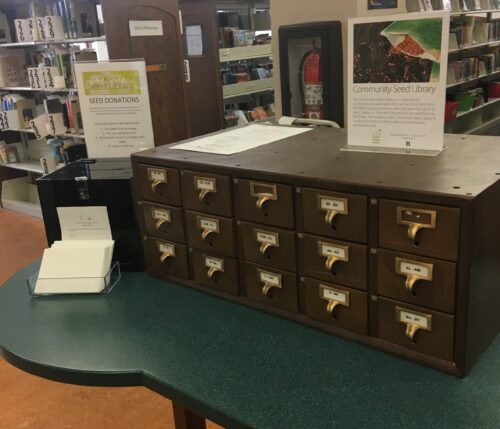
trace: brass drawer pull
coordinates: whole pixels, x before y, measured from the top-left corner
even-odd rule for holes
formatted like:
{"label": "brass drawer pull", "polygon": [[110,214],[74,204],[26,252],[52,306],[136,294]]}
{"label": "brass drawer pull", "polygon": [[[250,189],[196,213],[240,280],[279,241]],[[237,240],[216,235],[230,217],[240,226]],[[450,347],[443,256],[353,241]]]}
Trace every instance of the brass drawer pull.
{"label": "brass drawer pull", "polygon": [[265,203],[272,200],[273,199],[271,194],[260,194],[257,199],[256,203],[256,207],[261,210],[262,210]]}
{"label": "brass drawer pull", "polygon": [[324,218],[326,224],[330,226],[331,226],[333,222],[335,217],[340,213],[334,210],[328,210]]}
{"label": "brass drawer pull", "polygon": [[219,272],[224,272],[224,260],[222,259],[212,257],[204,256],[204,265],[208,268],[207,273],[208,278],[211,279]]}
{"label": "brass drawer pull", "polygon": [[167,220],[163,219],[158,219],[155,225],[155,229],[158,230],[160,230],[161,226],[165,224],[166,223],[170,223]]}
{"label": "brass drawer pull", "polygon": [[320,299],[327,301],[326,309],[327,313],[333,316],[335,311],[339,306],[343,306],[348,307],[350,306],[349,302],[350,292],[345,290],[343,290],[320,284],[319,287],[319,291]]}
{"label": "brass drawer pull", "polygon": [[413,245],[417,245],[416,240],[418,232],[423,229],[436,229],[436,223],[437,213],[433,210],[425,210],[402,207],[397,207],[397,220],[398,224],[404,225],[408,226],[407,232],[407,236]]}
{"label": "brass drawer pull", "polygon": [[277,200],[277,190],[276,185],[271,185],[262,183],[250,182],[250,192],[251,196],[257,198],[256,203],[256,207],[260,210],[262,210],[267,202],[274,200]]}
{"label": "brass drawer pull", "polygon": [[201,190],[198,197],[199,197],[200,202],[204,203],[206,198],[210,193],[214,193],[214,191],[206,189],[202,189],[204,190]]}
{"label": "brass drawer pull", "polygon": [[325,262],[325,267],[327,271],[332,271],[334,264],[340,260],[337,256],[328,256]]}
{"label": "brass drawer pull", "polygon": [[156,180],[152,182],[151,186],[151,190],[156,193],[156,188],[163,183],[165,183],[164,181],[160,180]]}
{"label": "brass drawer pull", "polygon": [[338,307],[337,306],[341,305],[342,304],[338,301],[334,300],[330,300],[327,305],[327,311],[328,313],[333,315],[334,310]]}
{"label": "brass drawer pull", "polygon": [[257,269],[258,278],[259,282],[264,283],[261,290],[264,296],[269,297],[271,290],[275,288],[278,289],[282,289],[282,278],[281,274],[277,274],[272,272],[265,271],[260,269]]}
{"label": "brass drawer pull", "polygon": [[168,258],[172,258],[175,256],[170,252],[163,252],[160,258],[161,263],[164,263]]}
{"label": "brass drawer pull", "polygon": [[213,233],[216,234],[220,234],[220,223],[218,219],[201,217],[202,216],[197,216],[197,225],[200,230],[202,230],[201,237],[203,241],[206,241],[209,235]]}
{"label": "brass drawer pull", "polygon": [[395,307],[396,319],[397,321],[406,325],[405,336],[412,341],[415,342],[415,337],[418,331],[422,330],[427,331],[432,331],[432,315],[413,311],[414,310],[408,310],[398,306]]}
{"label": "brass drawer pull", "polygon": [[176,252],[175,245],[170,243],[162,242],[157,241],[157,244],[158,250],[161,254],[160,258],[160,262],[163,264],[166,260],[170,258],[174,258],[176,256]]}
{"label": "brass drawer pull", "polygon": [[223,271],[220,268],[216,267],[210,267],[208,271],[207,272],[207,276],[211,279],[213,278],[215,274]]}
{"label": "brass drawer pull", "polygon": [[405,288],[409,293],[413,293],[413,290],[417,282],[421,280],[424,281],[432,281],[433,277],[433,264],[425,263],[417,261],[406,259],[399,257],[395,257],[395,267],[396,273],[400,275],[405,276]]}
{"label": "brass drawer pull", "polygon": [[317,205],[319,210],[326,211],[324,218],[325,223],[331,227],[336,217],[341,214],[346,215],[348,214],[348,199],[344,198],[339,198],[331,196],[317,195]]}

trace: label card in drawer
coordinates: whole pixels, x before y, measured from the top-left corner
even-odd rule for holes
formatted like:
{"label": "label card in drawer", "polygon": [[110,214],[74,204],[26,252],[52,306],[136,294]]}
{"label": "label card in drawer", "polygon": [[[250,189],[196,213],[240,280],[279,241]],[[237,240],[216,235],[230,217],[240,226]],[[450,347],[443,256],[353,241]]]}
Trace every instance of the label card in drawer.
{"label": "label card in drawer", "polygon": [[220,229],[219,225],[219,221],[218,219],[199,217],[197,217],[198,227],[203,230],[208,231],[219,233]]}
{"label": "label card in drawer", "polygon": [[261,231],[257,230],[254,230],[257,242],[262,243],[267,243],[277,247],[279,246],[279,233]]}
{"label": "label card in drawer", "polygon": [[171,214],[170,210],[159,209],[153,207],[152,210],[152,215],[153,219],[158,220],[162,220],[166,222],[171,223]]}
{"label": "label card in drawer", "polygon": [[204,262],[205,266],[209,268],[213,268],[219,271],[224,272],[224,260],[222,259],[212,257],[204,256]]}
{"label": "label card in drawer", "polygon": [[436,211],[416,209],[414,209],[403,207],[397,207],[397,219],[398,223],[409,225],[414,224],[418,224],[425,228],[432,229],[436,228]]}
{"label": "label card in drawer", "polygon": [[319,285],[320,291],[320,298],[329,301],[336,301],[340,304],[345,306],[349,306],[349,292],[336,289],[321,284]]}
{"label": "label card in drawer", "polygon": [[348,254],[349,249],[348,246],[335,245],[327,243],[322,242],[318,242],[319,254],[326,257],[334,257],[341,261],[348,261],[349,257]]}
{"label": "label card in drawer", "polygon": [[163,242],[157,242],[158,246],[158,250],[163,254],[169,254],[172,256],[176,256],[175,245]]}
{"label": "label card in drawer", "polygon": [[162,169],[148,168],[147,171],[148,173],[148,177],[150,181],[159,181],[164,183],[168,183],[166,170]]}
{"label": "label card in drawer", "polygon": [[419,279],[432,281],[433,275],[433,265],[425,263],[418,262],[396,257],[395,261],[396,265],[396,272],[401,275],[418,277]]}
{"label": "label card in drawer", "polygon": [[273,286],[281,288],[282,286],[282,278],[281,274],[277,274],[265,271],[258,269],[259,280],[264,283],[268,284],[272,284]]}
{"label": "label card in drawer", "polygon": [[416,312],[404,309],[400,307],[396,306],[395,310],[396,312],[396,320],[399,322],[411,325],[416,325],[420,329],[431,331],[432,327],[431,325],[432,319],[432,315]]}
{"label": "label card in drawer", "polygon": [[329,211],[331,210],[336,212],[340,214],[348,214],[348,200],[341,198],[335,198],[326,196],[318,195],[318,205],[321,210]]}
{"label": "label card in drawer", "polygon": [[198,190],[214,192],[216,192],[216,179],[212,178],[202,177],[194,177],[195,187]]}

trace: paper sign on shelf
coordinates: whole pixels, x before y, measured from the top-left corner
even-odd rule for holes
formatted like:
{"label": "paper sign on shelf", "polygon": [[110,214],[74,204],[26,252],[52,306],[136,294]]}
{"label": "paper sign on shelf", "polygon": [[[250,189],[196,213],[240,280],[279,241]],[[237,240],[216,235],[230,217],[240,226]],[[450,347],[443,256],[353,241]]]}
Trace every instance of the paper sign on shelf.
{"label": "paper sign on shelf", "polygon": [[29,125],[35,136],[37,140],[44,138],[50,134],[47,127],[48,123],[47,113],[45,113],[29,121]]}
{"label": "paper sign on shelf", "polygon": [[436,155],[443,150],[444,134],[443,128],[446,90],[449,26],[449,12],[427,12],[365,18],[348,19],[348,143],[347,150],[353,150]]}
{"label": "paper sign on shelf", "polygon": [[74,66],[79,92],[80,106],[85,133],[88,156],[94,158],[128,157],[132,153],[154,147],[154,140],[145,63],[142,59],[132,61],[115,61],[98,63],[84,62],[75,62]]}
{"label": "paper sign on shelf", "polygon": [[64,123],[63,113],[48,113],[47,116],[47,129],[50,135],[54,136],[66,133],[66,127]]}

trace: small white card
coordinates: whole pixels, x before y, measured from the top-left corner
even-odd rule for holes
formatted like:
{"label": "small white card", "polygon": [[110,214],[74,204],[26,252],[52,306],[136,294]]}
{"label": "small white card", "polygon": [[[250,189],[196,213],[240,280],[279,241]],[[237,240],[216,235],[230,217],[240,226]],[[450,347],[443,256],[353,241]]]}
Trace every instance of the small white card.
{"label": "small white card", "polygon": [[58,207],[57,210],[61,231],[62,240],[112,240],[112,235],[106,206],[90,206],[88,207]]}

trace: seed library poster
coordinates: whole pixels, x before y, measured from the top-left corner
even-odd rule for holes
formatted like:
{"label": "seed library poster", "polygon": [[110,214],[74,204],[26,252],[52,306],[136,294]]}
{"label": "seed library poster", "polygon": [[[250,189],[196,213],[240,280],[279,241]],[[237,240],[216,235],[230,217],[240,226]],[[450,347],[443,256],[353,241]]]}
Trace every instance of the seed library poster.
{"label": "seed library poster", "polygon": [[348,29],[349,60],[348,67],[348,149],[396,152],[428,151],[432,154],[439,153],[443,147],[448,45],[449,33],[449,14],[441,12],[427,12],[388,16],[350,19]]}
{"label": "seed library poster", "polygon": [[154,141],[148,89],[145,65],[144,61],[112,61],[99,63],[91,62],[82,62],[74,64],[86,142],[89,157],[94,158],[127,157],[134,152],[154,147]]}

